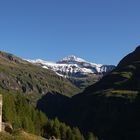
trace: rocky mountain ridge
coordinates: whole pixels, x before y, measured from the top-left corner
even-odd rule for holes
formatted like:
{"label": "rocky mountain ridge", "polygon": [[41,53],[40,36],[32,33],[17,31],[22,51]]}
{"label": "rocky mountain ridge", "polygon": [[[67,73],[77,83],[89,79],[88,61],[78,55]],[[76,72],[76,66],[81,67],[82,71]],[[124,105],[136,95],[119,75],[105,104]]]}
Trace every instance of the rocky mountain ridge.
{"label": "rocky mountain ridge", "polygon": [[113,70],[116,67],[113,65],[107,65],[92,63],[85,60],[81,58],[77,57],[73,55],[69,55],[71,56],[68,56],[59,61],[55,62],[53,62],[45,61],[40,59],[32,60],[26,60],[36,65],[38,65],[46,69],[49,69],[53,71],[58,75],[66,78],[72,82],[72,83],[78,87],[78,88],[83,89],[88,86],[92,84],[97,82],[98,81],[106,74]]}
{"label": "rocky mountain ridge", "polygon": [[103,74],[109,72],[115,68],[115,66],[111,65],[107,65],[92,63],[85,60],[81,58],[77,57],[73,55],[69,55],[71,56],[68,56],[59,61],[55,62],[50,62],[39,59],[33,60],[29,60],[27,61],[32,62],[32,63],[37,64],[43,67],[43,68],[50,69],[56,72],[56,73],[65,77],[83,77],[90,74]]}

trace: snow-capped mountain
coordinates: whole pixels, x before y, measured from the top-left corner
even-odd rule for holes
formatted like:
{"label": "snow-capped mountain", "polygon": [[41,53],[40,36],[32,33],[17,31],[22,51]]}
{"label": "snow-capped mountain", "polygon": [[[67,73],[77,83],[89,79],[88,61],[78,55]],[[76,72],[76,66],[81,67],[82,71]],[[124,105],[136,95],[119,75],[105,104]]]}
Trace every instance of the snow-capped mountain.
{"label": "snow-capped mountain", "polygon": [[116,67],[112,65],[105,65],[93,63],[87,61],[81,58],[77,57],[73,55],[70,56],[68,56],[57,62],[50,62],[39,59],[35,60],[26,60],[28,61],[35,64],[42,66],[43,68],[50,69],[57,73],[58,75],[66,77],[84,77],[90,74],[95,74],[93,75],[100,74],[104,74],[114,69]]}

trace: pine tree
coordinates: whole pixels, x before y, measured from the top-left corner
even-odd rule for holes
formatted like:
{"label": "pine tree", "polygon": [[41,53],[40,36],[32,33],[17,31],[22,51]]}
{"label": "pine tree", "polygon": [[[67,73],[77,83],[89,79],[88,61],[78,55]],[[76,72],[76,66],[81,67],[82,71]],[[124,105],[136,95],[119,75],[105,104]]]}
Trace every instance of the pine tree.
{"label": "pine tree", "polygon": [[58,119],[56,118],[55,118],[53,126],[53,130],[54,132],[53,133],[56,138],[60,138],[61,136],[59,128],[60,127],[60,123]]}
{"label": "pine tree", "polygon": [[67,129],[66,125],[64,124],[66,123],[62,123],[59,128],[61,137],[61,140],[63,140],[67,139],[66,135]]}
{"label": "pine tree", "polygon": [[88,132],[88,136],[87,140],[98,140],[98,139],[92,132]]}
{"label": "pine tree", "polygon": [[84,139],[79,129],[76,127],[75,129],[74,127],[72,131],[75,138],[75,140],[84,140]]}
{"label": "pine tree", "polygon": [[74,138],[72,137],[74,137],[72,133],[72,131],[70,127],[68,127],[66,133],[66,139],[69,140],[73,140]]}
{"label": "pine tree", "polygon": [[16,114],[15,99],[12,95],[7,95],[7,93],[4,97],[3,95],[3,104],[4,102],[3,107],[3,120],[7,122],[9,122],[13,124],[15,122],[16,118],[15,114]]}

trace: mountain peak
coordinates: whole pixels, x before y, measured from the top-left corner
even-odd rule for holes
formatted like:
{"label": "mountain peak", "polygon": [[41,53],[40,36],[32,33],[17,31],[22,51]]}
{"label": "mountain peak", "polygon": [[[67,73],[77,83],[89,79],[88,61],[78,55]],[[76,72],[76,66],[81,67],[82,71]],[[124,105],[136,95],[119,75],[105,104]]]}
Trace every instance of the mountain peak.
{"label": "mountain peak", "polygon": [[135,49],[135,51],[139,51],[140,53],[140,45],[136,47],[138,48]]}
{"label": "mountain peak", "polygon": [[130,63],[134,63],[138,61],[140,61],[140,45],[134,50],[136,51],[134,51],[123,58],[118,65],[120,67],[127,65]]}
{"label": "mountain peak", "polygon": [[85,60],[74,55],[70,55],[66,57],[61,60],[60,63],[61,61],[70,62],[87,62]]}

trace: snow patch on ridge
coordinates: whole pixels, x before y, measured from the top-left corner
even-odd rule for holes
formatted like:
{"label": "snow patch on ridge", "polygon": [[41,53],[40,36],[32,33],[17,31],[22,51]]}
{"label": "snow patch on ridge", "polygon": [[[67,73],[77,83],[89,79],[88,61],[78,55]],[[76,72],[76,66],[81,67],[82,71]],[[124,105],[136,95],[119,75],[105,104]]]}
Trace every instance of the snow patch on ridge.
{"label": "snow patch on ridge", "polygon": [[110,71],[114,69],[115,67],[116,66],[109,65],[105,65],[93,63],[87,61],[81,58],[77,57],[73,55],[69,55],[71,56],[68,56],[57,62],[52,62],[39,59],[33,60],[26,60],[28,61],[35,64],[42,66],[44,68],[53,70],[57,75],[65,77],[78,77],[87,75],[92,74],[105,73]]}

